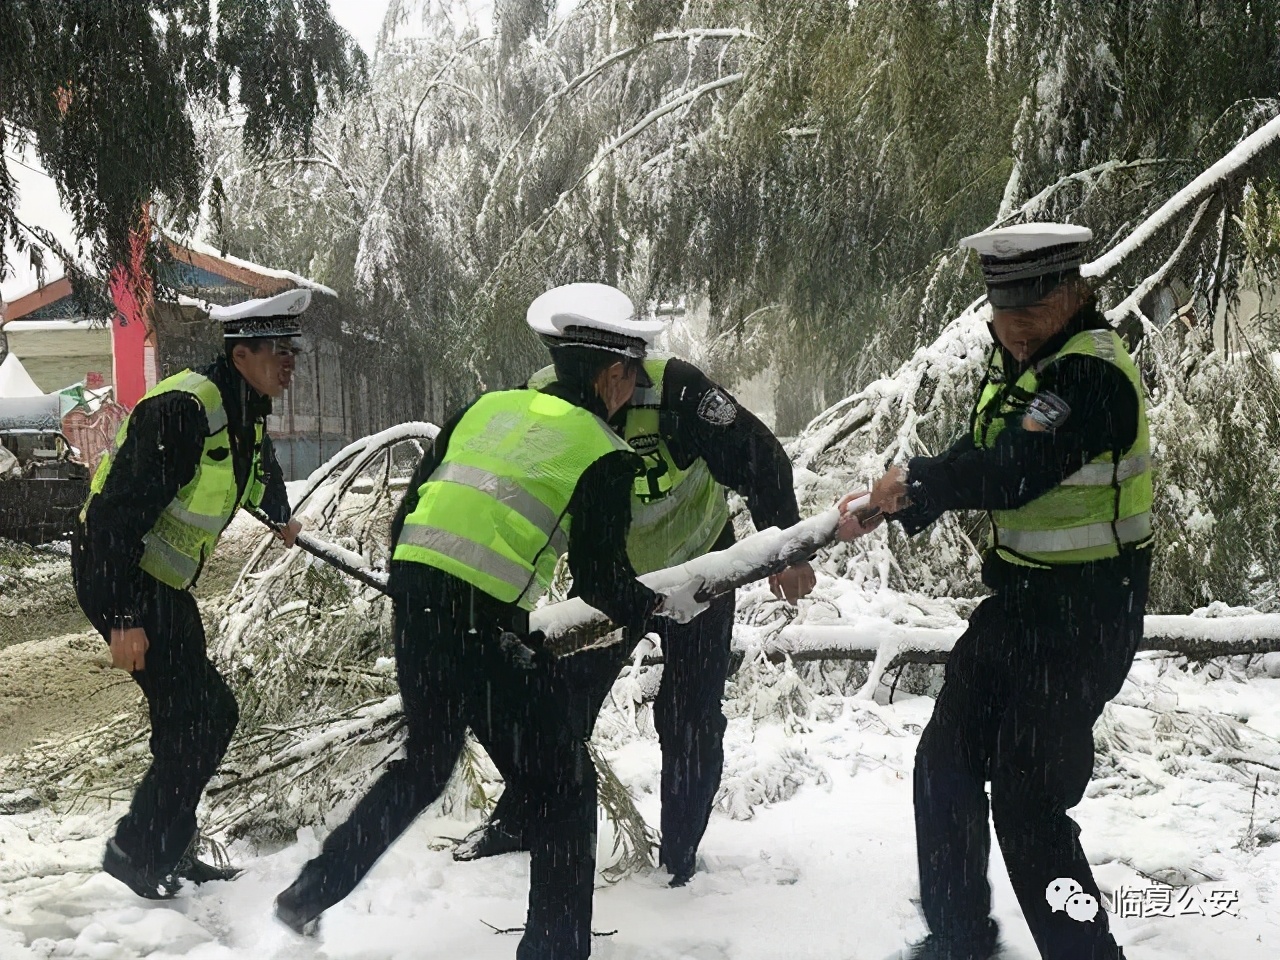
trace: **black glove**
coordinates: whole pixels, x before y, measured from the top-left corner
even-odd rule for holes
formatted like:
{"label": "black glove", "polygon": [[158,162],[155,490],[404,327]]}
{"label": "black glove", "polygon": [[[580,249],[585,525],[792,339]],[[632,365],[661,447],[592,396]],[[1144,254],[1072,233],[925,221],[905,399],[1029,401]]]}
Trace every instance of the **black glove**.
{"label": "black glove", "polygon": [[545,666],[555,659],[554,654],[544,646],[545,637],[542,632],[536,631],[523,638],[511,631],[505,631],[499,635],[499,648],[519,670],[534,670]]}

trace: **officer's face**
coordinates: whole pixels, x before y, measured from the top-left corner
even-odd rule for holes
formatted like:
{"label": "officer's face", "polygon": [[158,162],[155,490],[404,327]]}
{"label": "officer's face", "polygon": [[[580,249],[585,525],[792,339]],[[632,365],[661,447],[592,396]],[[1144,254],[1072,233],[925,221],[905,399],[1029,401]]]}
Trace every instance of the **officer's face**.
{"label": "officer's face", "polygon": [[256,350],[247,345],[239,345],[233,351],[233,359],[237,369],[248,383],[260,394],[274,398],[281,396],[290,385],[295,365],[296,347],[288,337],[259,343]]}
{"label": "officer's face", "polygon": [[1020,363],[1024,363],[1037,353],[1049,339],[1062,330],[1078,306],[1078,299],[1067,284],[1061,284],[1041,300],[1029,306],[1016,308],[992,308],[992,326],[997,339],[1014,357]]}

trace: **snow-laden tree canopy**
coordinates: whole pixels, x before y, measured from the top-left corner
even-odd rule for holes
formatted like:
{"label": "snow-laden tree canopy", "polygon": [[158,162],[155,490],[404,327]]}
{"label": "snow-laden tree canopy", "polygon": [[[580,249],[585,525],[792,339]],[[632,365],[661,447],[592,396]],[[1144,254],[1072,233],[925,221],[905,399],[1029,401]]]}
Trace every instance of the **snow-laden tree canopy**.
{"label": "snow-laden tree canopy", "polygon": [[[368,91],[322,122],[313,151],[294,163],[259,165],[228,149],[216,164],[227,201],[221,236],[234,249],[279,261],[368,299],[370,316],[428,345],[435,377],[458,402],[478,388],[518,382],[540,360],[520,318],[529,300],[551,284],[588,277],[622,285],[636,300],[680,304],[707,322],[699,359],[729,383],[771,367],[780,429],[793,434],[818,411],[905,362],[982,292],[977,270],[955,241],[993,223],[1062,218],[1094,228],[1099,251],[1113,248],[1173,194],[1280,111],[1280,3],[1134,0],[1100,7],[1083,1],[902,4],[885,0],[702,0],[681,4],[584,0],[557,20],[542,0],[514,0],[498,5],[495,24],[474,24],[460,3],[397,0],[388,12]],[[1252,331],[1254,309],[1236,300],[1238,285],[1270,284],[1280,248],[1273,168],[1249,168],[1212,196],[1173,276],[1199,300],[1201,317],[1226,313],[1230,324]],[[1157,244],[1134,251],[1109,274],[1102,298],[1112,307],[1150,276],[1170,252]]]}

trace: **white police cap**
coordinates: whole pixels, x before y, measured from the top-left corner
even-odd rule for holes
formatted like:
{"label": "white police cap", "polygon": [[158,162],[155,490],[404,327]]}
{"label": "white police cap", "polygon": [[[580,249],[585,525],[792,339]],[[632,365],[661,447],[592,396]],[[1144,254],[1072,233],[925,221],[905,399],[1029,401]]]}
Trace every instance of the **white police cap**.
{"label": "white police cap", "polygon": [[601,283],[574,283],[554,288],[537,297],[527,310],[528,325],[553,347],[568,346],[585,346],[617,353],[641,360],[664,325],[660,320],[638,318],[632,301],[617,288]]}
{"label": "white police cap", "polygon": [[307,309],[311,299],[311,290],[304,288],[297,288],[266,298],[253,299],[226,306],[212,306],[209,312],[209,317],[222,323],[224,339],[273,338],[301,336],[300,314]]}
{"label": "white police cap", "polygon": [[1032,222],[980,232],[961,239],[961,246],[975,250],[980,256],[989,301],[993,307],[1024,307],[1038,302],[1069,276],[1076,275],[1083,260],[1084,246],[1093,236],[1091,229],[1071,224]]}

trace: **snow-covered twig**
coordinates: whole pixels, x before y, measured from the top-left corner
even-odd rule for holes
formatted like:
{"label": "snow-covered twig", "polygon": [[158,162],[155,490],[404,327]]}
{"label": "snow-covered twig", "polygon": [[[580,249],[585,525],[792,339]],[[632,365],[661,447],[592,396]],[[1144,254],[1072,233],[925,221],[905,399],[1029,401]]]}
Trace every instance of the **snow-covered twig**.
{"label": "snow-covered twig", "polygon": [[[612,54],[582,71],[549,96],[531,115],[527,123],[504,154],[490,179],[490,187],[483,200],[476,220],[480,223],[486,222],[493,197],[519,145],[542,113],[547,113],[530,142],[535,147],[550,128],[560,108],[573,93],[605,72],[614,65],[658,44],[682,41],[696,42],[706,39],[757,39],[753,33],[736,28],[717,29],[696,29],[671,33],[657,34],[645,42],[629,46]],[[517,179],[522,175],[518,169]]]}
{"label": "snow-covered twig", "polygon": [[348,194],[356,205],[358,211],[363,210],[363,201],[356,186],[345,170],[330,157],[326,156],[312,156],[308,157],[292,157],[264,162],[256,170],[263,171],[285,167],[302,166],[319,166],[330,170],[337,175],[342,182]]}
{"label": "snow-covered twig", "polygon": [[746,74],[736,73],[701,85],[696,89],[683,93],[660,105],[613,141],[603,147],[589,167],[570,185],[564,189],[534,223],[527,226],[506,249],[479,288],[476,297],[482,297],[487,294],[495,277],[502,275],[511,257],[515,255],[527,239],[539,236],[581,184],[588,180],[608,158],[659,120],[692,103],[703,96],[741,81]]}
{"label": "snow-covered twig", "polygon": [[1034,220],[1046,202],[1062,188],[1072,183],[1084,182],[1123,170],[1131,170],[1154,166],[1187,162],[1171,159],[1146,158],[1129,161],[1111,160],[1098,164],[1090,168],[1065,175],[1030,198],[1015,210],[1002,214],[988,229],[1002,226],[1015,219],[1025,218]]}
{"label": "snow-covered twig", "polygon": [[[479,37],[464,44],[453,52],[447,61],[437,71],[429,81],[414,110],[408,126],[408,142],[405,155],[412,157],[414,153],[415,141],[418,117],[430,94],[442,80],[445,73],[460,59],[462,55],[475,46],[495,39],[495,35]],[[470,91],[457,88],[462,92],[474,96]]]}

